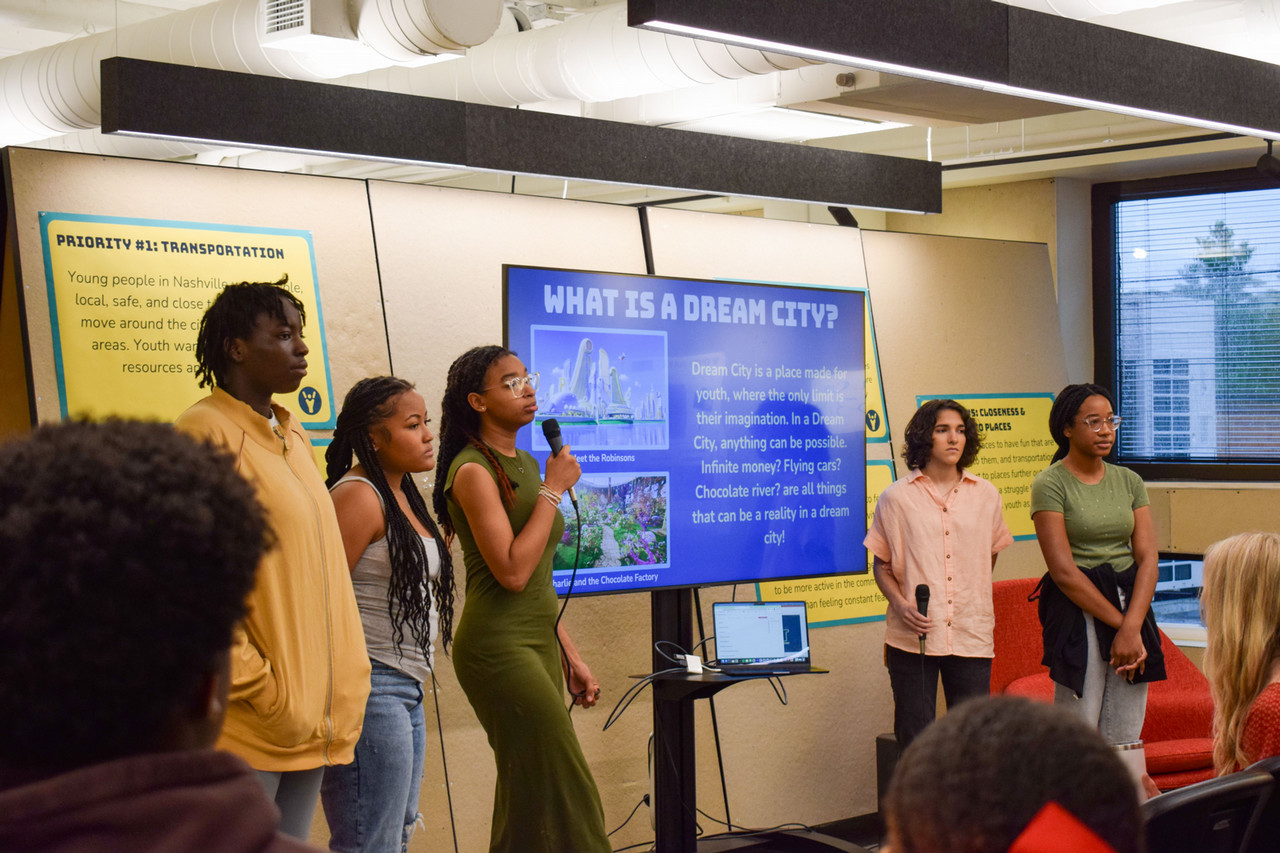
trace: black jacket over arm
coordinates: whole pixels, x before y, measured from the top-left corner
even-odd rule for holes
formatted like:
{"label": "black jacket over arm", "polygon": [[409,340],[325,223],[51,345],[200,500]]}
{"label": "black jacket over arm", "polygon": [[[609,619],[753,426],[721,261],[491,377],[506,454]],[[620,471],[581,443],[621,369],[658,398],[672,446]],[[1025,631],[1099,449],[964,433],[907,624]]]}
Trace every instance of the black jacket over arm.
{"label": "black jacket over arm", "polygon": [[[1038,612],[1042,627],[1044,651],[1042,663],[1049,667],[1052,680],[1073,690],[1077,698],[1082,693],[1087,662],[1087,641],[1084,612],[1062,592],[1047,572],[1029,600],[1039,597]],[[1081,568],[1082,572],[1116,608],[1122,610],[1120,596],[1122,590],[1126,602],[1131,601],[1137,574],[1136,564],[1121,572],[1114,571],[1108,562],[1092,568]],[[1149,608],[1139,633],[1147,654],[1144,671],[1134,674],[1132,681],[1138,683],[1165,680],[1166,674],[1159,632],[1152,609]],[[1105,662],[1110,660],[1111,645],[1117,630],[1094,618],[1095,633],[1101,658]]]}

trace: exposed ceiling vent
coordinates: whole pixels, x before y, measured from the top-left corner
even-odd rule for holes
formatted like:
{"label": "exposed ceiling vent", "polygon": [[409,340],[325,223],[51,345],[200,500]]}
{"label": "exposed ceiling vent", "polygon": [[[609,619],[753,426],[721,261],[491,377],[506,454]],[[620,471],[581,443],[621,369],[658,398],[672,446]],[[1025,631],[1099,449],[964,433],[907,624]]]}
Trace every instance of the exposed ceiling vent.
{"label": "exposed ceiling vent", "polygon": [[264,0],[262,7],[261,43],[265,46],[295,51],[340,49],[358,44],[357,36],[349,20],[345,0]]}
{"label": "exposed ceiling vent", "polygon": [[269,35],[284,31],[288,32],[308,28],[310,7],[306,0],[268,0],[265,4],[265,15],[264,32]]}

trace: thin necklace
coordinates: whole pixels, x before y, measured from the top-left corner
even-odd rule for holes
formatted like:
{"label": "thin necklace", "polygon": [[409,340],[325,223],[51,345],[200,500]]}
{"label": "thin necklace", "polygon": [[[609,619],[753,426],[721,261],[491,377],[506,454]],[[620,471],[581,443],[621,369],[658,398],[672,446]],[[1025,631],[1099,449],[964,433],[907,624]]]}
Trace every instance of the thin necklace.
{"label": "thin necklace", "polygon": [[507,456],[486,443],[485,446],[497,457],[508,459],[516,468],[518,473],[523,474],[524,470],[522,460],[519,455],[519,451],[517,449],[517,455],[514,457]]}

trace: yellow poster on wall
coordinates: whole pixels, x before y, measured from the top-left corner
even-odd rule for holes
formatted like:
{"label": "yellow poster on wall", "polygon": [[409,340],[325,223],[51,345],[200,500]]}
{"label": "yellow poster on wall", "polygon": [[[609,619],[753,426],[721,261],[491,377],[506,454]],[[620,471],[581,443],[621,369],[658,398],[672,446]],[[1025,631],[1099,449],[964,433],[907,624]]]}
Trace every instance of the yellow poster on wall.
{"label": "yellow poster on wall", "polygon": [[[806,602],[811,627],[823,627],[884,619],[887,604],[876,585],[871,572],[871,557],[868,553],[867,572],[819,578],[762,582],[757,584],[757,600],[802,600]],[[894,481],[894,465],[892,460],[869,460],[866,464],[866,523],[869,527],[879,495]]]}
{"label": "yellow poster on wall", "polygon": [[112,415],[170,420],[208,392],[196,387],[195,339],[204,310],[227,284],[245,281],[276,281],[288,275],[288,288],[305,307],[309,373],[296,394],[280,400],[310,429],[333,428],[334,416],[323,321],[311,234],[307,231],[47,212],[40,212],[40,218],[61,415],[99,418]]}
{"label": "yellow poster on wall", "polygon": [[888,429],[887,414],[875,336],[870,295],[867,291],[864,316],[865,382],[865,424],[866,436],[865,440],[868,444],[889,442],[890,438]]}
{"label": "yellow poster on wall", "polygon": [[993,483],[1002,494],[1005,522],[1016,540],[1035,538],[1034,526],[1030,514],[1030,488],[1034,477],[1048,465],[1056,446],[1048,432],[1048,417],[1053,401],[1052,393],[1000,394],[921,395],[917,397],[917,406],[931,399],[950,398],[967,407],[982,431],[982,449],[970,470]]}

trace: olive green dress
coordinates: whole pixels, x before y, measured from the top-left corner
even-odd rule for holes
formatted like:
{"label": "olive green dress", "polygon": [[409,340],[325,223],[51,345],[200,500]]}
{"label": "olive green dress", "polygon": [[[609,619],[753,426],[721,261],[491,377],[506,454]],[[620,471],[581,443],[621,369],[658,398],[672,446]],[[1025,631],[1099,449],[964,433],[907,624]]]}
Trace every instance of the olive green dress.
{"label": "olive green dress", "polygon": [[[474,461],[494,475],[492,465],[475,448],[467,447],[452,461],[446,482],[450,518],[461,543],[466,570],[466,599],[455,635],[452,655],[457,678],[485,731],[494,753],[497,771],[490,850],[557,853],[610,850],[599,794],[567,713],[560,656],[554,630],[558,602],[552,585],[552,557],[565,528],[559,512],[539,563],[523,592],[511,592],[500,585],[482,558],[465,515],[450,493],[459,466]],[[494,453],[515,486],[516,504],[507,511],[513,530],[518,536],[536,506],[541,478],[537,460],[521,449],[514,459]]]}

